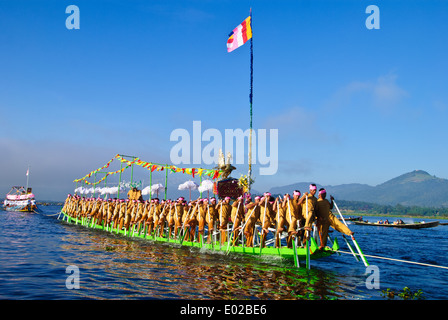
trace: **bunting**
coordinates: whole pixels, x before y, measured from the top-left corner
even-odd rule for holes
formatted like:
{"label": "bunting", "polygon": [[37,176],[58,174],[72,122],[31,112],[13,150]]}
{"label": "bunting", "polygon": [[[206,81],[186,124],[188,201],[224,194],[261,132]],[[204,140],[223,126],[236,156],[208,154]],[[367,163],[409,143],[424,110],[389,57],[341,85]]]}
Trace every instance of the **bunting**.
{"label": "bunting", "polygon": [[[83,177],[78,179],[75,179],[74,182],[82,182],[89,185],[95,185],[100,183],[105,180],[107,176],[116,174],[122,172],[126,169],[135,164],[152,172],[156,171],[160,171],[169,170],[170,173],[180,173],[192,175],[192,177],[205,175],[213,179],[217,179],[222,175],[222,171],[218,169],[190,168],[180,168],[173,165],[163,164],[159,164],[151,162],[147,162],[142,160],[138,158],[131,160],[126,159],[121,155],[118,154],[103,166],[89,173]],[[105,172],[105,175],[100,180],[93,182],[89,182],[87,179],[93,176],[97,173],[109,167],[109,166],[114,159],[118,159],[121,163],[126,164],[126,167],[112,172]]]}

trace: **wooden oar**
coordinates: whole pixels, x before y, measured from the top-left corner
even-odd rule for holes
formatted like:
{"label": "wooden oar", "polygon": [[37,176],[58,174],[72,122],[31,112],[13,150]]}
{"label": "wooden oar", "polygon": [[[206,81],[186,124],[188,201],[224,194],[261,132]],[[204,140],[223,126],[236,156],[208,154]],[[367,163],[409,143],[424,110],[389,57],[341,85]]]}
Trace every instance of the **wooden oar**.
{"label": "wooden oar", "polygon": [[[296,241],[297,237],[297,233],[292,240],[293,241],[294,253],[294,259],[295,265],[296,267],[300,267],[299,261],[297,253],[297,246]],[[292,223],[292,217],[290,204],[289,195],[287,199],[288,204],[288,208],[290,220],[290,223]]]}
{"label": "wooden oar", "polygon": [[[228,255],[230,247],[230,241],[231,243],[233,236],[234,238],[235,226],[235,222],[237,219],[239,211],[239,209],[241,202],[239,202],[238,205],[237,210],[236,212],[234,221],[232,221],[233,225],[232,226],[232,230],[231,234],[229,238],[228,245],[226,251],[226,255]],[[234,243],[232,243],[232,246],[234,246]]]}
{"label": "wooden oar", "polygon": [[[307,231],[305,231],[306,243],[306,265],[307,269],[310,269],[310,256],[309,239],[309,232]],[[306,219],[308,219],[308,197],[306,194]]]}
{"label": "wooden oar", "polygon": [[[245,221],[242,227],[241,228],[242,234],[244,234],[244,232],[246,225],[248,222],[250,218],[254,212],[258,205],[255,205],[253,209],[252,210],[252,211]],[[243,247],[244,245],[244,240],[243,242]]]}
{"label": "wooden oar", "polygon": [[352,247],[344,235],[342,235],[342,236],[346,243],[349,249],[357,261],[359,262],[359,259],[357,255],[354,251]]}
{"label": "wooden oar", "polygon": [[[366,267],[370,265],[369,264],[366,259],[359,246],[356,240],[352,234],[351,237],[351,238],[359,254],[360,255],[363,262]],[[347,224],[340,211],[336,203],[333,199],[333,202],[344,224],[347,226]]]}
{"label": "wooden oar", "polygon": [[279,218],[280,220],[279,213],[279,209],[278,198],[276,198],[275,203],[276,209],[277,207],[276,222],[276,228],[274,236],[275,240],[274,243],[274,247],[280,247],[281,249],[281,242],[279,238],[279,246],[277,246],[277,240],[279,236],[278,234],[279,224]]}
{"label": "wooden oar", "polygon": [[267,233],[265,238],[264,234],[264,230],[263,230],[267,213],[267,198],[265,195],[265,199],[264,214],[263,219],[261,227],[260,244],[260,254],[261,256],[263,246],[265,241],[266,236],[267,238]]}
{"label": "wooden oar", "polygon": [[[188,212],[187,213],[186,219],[183,221],[183,224],[182,229],[184,229],[185,223],[185,221],[191,220],[190,219],[190,215],[192,215],[194,211],[193,209],[191,214],[189,214],[189,213],[191,209],[191,207],[190,207]],[[184,230],[184,233],[181,240],[180,241],[181,246],[182,244],[187,233],[187,232],[188,231]],[[191,225],[188,230],[189,233],[191,233]],[[196,203],[196,208],[198,207],[198,203]],[[193,241],[191,238],[190,240],[193,242]]]}
{"label": "wooden oar", "polygon": [[306,235],[306,265],[307,269],[310,269],[310,253],[309,238],[308,240],[309,236],[309,232],[307,231],[305,231]]}

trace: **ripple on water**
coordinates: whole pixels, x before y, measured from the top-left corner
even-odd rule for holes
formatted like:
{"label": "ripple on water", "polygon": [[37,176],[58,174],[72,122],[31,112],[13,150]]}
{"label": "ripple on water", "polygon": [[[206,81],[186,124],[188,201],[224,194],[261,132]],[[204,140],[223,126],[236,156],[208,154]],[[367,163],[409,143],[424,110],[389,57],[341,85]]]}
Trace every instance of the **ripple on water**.
{"label": "ripple on water", "polygon": [[[0,224],[2,231],[0,245],[0,278],[2,285],[1,298],[8,299],[303,299],[381,299],[381,290],[387,288],[401,290],[406,286],[416,289],[422,289],[429,298],[443,298],[447,296],[442,290],[448,281],[446,273],[418,266],[398,264],[390,261],[370,259],[369,263],[379,265],[381,281],[380,290],[367,290],[365,285],[366,279],[366,270],[362,263],[356,263],[351,255],[334,256],[311,262],[312,270],[294,269],[292,262],[277,258],[258,258],[212,253],[196,248],[181,248],[173,244],[154,243],[141,239],[132,239],[111,233],[62,222],[53,217],[34,215],[10,215],[1,213]],[[373,228],[351,225],[356,234],[358,242],[366,254],[385,256],[429,263],[448,265],[447,257],[441,249],[447,246],[448,227],[443,230],[434,228],[433,232],[404,231],[392,232],[391,228]],[[66,269],[70,265],[79,266],[81,290],[69,290],[65,287]],[[341,248],[348,251],[344,243],[340,240]]]}

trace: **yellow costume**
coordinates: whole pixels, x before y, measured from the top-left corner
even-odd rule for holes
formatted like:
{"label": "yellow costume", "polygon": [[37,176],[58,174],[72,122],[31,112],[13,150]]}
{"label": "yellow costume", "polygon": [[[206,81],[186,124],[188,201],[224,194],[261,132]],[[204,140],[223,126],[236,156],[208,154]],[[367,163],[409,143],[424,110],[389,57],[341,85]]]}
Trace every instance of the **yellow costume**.
{"label": "yellow costume", "polygon": [[347,235],[351,235],[352,233],[350,229],[333,215],[331,211],[333,205],[326,199],[319,198],[317,201],[317,206],[316,211],[317,221],[316,225],[319,232],[320,242],[322,247],[326,246],[329,228],[331,224],[331,226],[338,231]]}

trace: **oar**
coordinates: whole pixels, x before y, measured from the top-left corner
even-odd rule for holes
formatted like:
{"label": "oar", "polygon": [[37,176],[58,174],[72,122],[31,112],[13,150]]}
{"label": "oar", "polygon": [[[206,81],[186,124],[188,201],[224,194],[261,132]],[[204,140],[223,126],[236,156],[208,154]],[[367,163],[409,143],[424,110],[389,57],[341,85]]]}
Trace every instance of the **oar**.
{"label": "oar", "polygon": [[357,261],[359,262],[359,259],[357,255],[354,251],[352,247],[344,235],[342,235],[342,236],[351,252]]}
{"label": "oar", "polygon": [[297,249],[297,243],[296,245],[297,238],[295,235],[293,240],[292,238],[293,243],[294,253],[294,261],[295,267],[299,268],[300,267],[300,263],[298,258]]}
{"label": "oar", "polygon": [[[191,207],[190,207],[188,212],[187,213],[186,219],[184,220],[183,224],[182,229],[184,229],[185,222],[186,220],[187,222],[190,218],[190,214],[189,213],[191,209]],[[181,246],[182,244],[187,233],[187,232],[188,231],[184,230],[184,233],[180,242]],[[188,230],[189,233],[191,233],[191,225]],[[196,203],[196,208],[198,205],[198,203]],[[192,241],[194,240],[189,239]],[[193,213],[194,212],[190,213],[193,214]]]}
{"label": "oar", "polygon": [[275,240],[274,243],[274,247],[280,247],[281,249],[281,240],[279,240],[279,246],[277,246],[277,238],[279,237],[278,233],[279,225],[279,209],[278,198],[276,198],[275,203],[277,209],[276,222],[276,228],[274,236]]}
{"label": "oar", "polygon": [[182,237],[180,241],[180,244],[182,244],[185,237],[186,232],[185,229],[185,220],[186,222],[189,218],[190,210],[191,210],[191,206],[190,206],[188,211],[183,222],[182,223],[182,227],[180,229],[179,233],[184,232]]}
{"label": "oar", "polygon": [[260,256],[262,252],[262,248],[265,243],[264,243],[267,236],[267,233],[265,238],[264,234],[264,230],[263,230],[267,213],[267,198],[265,195],[265,199],[264,214],[261,228],[260,243]]}
{"label": "oar", "polygon": [[[359,246],[356,240],[352,234],[351,237],[351,238],[359,254],[360,255],[363,262],[366,267],[370,265],[369,264],[366,259]],[[347,226],[347,224],[340,211],[337,205],[333,199],[333,202],[344,224]]]}
{"label": "oar", "polygon": [[[239,202],[237,207],[237,211],[236,212],[234,221],[232,221],[233,225],[232,226],[232,230],[231,234],[229,238],[228,245],[226,251],[226,255],[228,255],[230,247],[230,241],[231,243],[233,236],[234,238],[235,226],[235,222],[238,216],[239,210],[239,209],[241,202]],[[232,247],[234,244],[235,243],[232,243]]]}
{"label": "oar", "polygon": [[[309,232],[307,231],[305,231],[306,243],[306,265],[307,269],[310,269],[310,256],[309,239]],[[308,197],[306,194],[306,217],[308,220]]]}
{"label": "oar", "polygon": [[[297,246],[296,241],[297,237],[295,234],[294,239],[292,239],[294,248],[294,256],[295,265],[296,267],[300,267],[299,261],[297,253]],[[287,199],[288,204],[288,208],[290,220],[290,223],[292,223],[292,217],[290,204],[289,197]]]}
{"label": "oar", "polygon": [[306,238],[307,236],[306,243],[306,265],[307,269],[310,269],[310,253],[309,238],[308,240],[309,236],[309,232],[307,230],[306,233]]}
{"label": "oar", "polygon": [[[241,228],[242,233],[244,234],[244,232],[246,225],[248,222],[248,221],[254,212],[256,208],[259,205],[255,205],[255,206],[252,210],[252,211],[245,221],[242,227]],[[244,241],[243,242],[244,244]]]}

